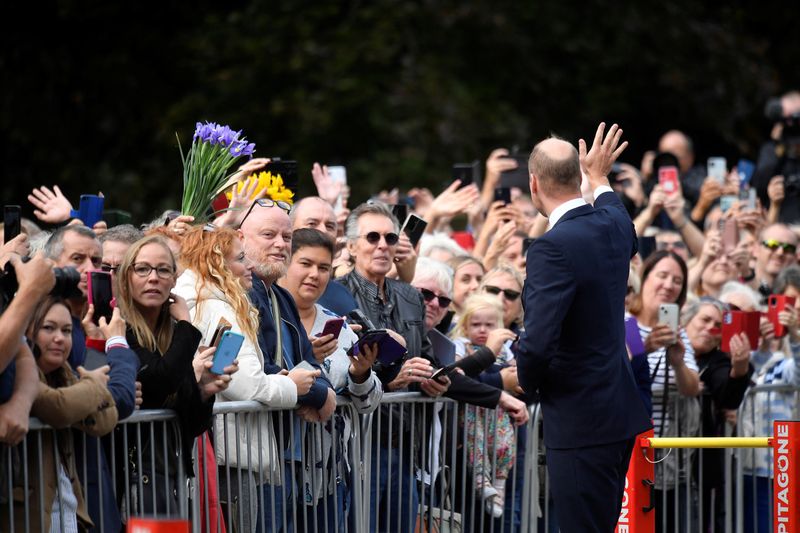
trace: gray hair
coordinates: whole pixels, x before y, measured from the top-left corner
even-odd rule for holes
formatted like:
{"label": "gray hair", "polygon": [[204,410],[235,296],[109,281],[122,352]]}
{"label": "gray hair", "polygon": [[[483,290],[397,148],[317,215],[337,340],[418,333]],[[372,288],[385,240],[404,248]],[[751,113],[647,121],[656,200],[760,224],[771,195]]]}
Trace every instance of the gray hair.
{"label": "gray hair", "polygon": [[50,238],[52,234],[51,232],[42,230],[34,235],[29,237],[28,241],[30,250],[30,256],[33,257],[36,253],[44,251],[45,246]]}
{"label": "gray hair", "polygon": [[130,224],[122,224],[111,228],[99,236],[99,239],[102,244],[108,241],[116,242],[120,242],[128,244],[132,244],[144,237],[144,233]]}
{"label": "gray hair", "polygon": [[500,264],[485,273],[480,286],[481,291],[487,283],[488,279],[497,275],[505,274],[511,276],[522,290],[524,286],[524,281],[520,273],[515,269],[505,264]]}
{"label": "gray hair", "polygon": [[43,248],[43,252],[48,259],[57,260],[63,251],[63,241],[64,235],[68,232],[73,232],[79,235],[93,239],[97,239],[95,232],[91,229],[85,226],[79,225],[68,225],[56,229],[50,236]]}
{"label": "gray hair", "polygon": [[411,284],[414,285],[427,281],[431,281],[435,282],[443,293],[449,297],[452,297],[453,283],[453,270],[447,265],[439,261],[425,257],[419,257],[416,264],[414,279]]}
{"label": "gray hair", "polygon": [[713,305],[718,311],[723,312],[726,310],[726,304],[714,298],[706,297],[697,298],[687,301],[681,312],[681,325],[686,326],[697,314],[703,305]]}
{"label": "gray hair", "polygon": [[351,242],[357,240],[359,236],[358,231],[358,221],[360,217],[366,214],[372,214],[384,216],[392,221],[393,225],[394,231],[399,234],[400,228],[399,222],[393,214],[390,208],[384,203],[372,201],[361,204],[352,211],[348,217],[345,224],[345,236],[347,240]]}
{"label": "gray hair", "polygon": [[774,293],[778,294],[785,292],[788,287],[791,286],[799,290],[800,290],[800,267],[793,265],[782,270],[776,278],[774,285]]}
{"label": "gray hair", "polygon": [[719,294],[719,300],[726,304],[729,296],[733,294],[742,294],[750,301],[754,309],[758,309],[760,307],[761,299],[761,295],[749,286],[736,281],[727,281],[722,287]]}
{"label": "gray hair", "polygon": [[433,234],[424,234],[420,241],[420,257],[427,257],[437,250],[442,250],[449,253],[455,257],[469,255],[464,249],[444,233],[437,233]]}

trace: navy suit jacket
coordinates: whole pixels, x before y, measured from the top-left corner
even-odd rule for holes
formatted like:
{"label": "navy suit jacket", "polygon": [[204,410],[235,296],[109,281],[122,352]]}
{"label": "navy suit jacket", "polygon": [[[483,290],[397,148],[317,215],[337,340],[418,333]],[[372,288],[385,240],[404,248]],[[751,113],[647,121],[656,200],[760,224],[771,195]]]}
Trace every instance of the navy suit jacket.
{"label": "navy suit jacket", "polygon": [[539,390],[545,424],[544,436],[547,447],[559,449],[580,448],[622,441],[648,429],[651,425],[637,390],[625,347],[624,326],[624,303],[630,259],[636,250],[636,237],[633,225],[623,205],[614,193],[599,194],[594,206],[586,205],[570,210],[546,233],[532,243],[527,253],[527,276],[524,288],[525,330],[520,339],[518,351],[518,373],[521,386],[529,393]]}

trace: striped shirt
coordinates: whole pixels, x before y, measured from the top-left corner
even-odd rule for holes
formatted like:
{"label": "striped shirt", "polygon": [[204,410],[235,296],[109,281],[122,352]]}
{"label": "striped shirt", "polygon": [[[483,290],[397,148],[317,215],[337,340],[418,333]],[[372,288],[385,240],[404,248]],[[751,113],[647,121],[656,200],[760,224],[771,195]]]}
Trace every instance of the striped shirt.
{"label": "striped shirt", "polygon": [[[667,369],[669,365],[666,355],[666,347],[647,354],[649,368],[652,379],[651,387],[653,408],[653,420],[656,438],[661,436],[665,390],[665,383],[667,379]],[[684,329],[680,329],[680,337],[685,348],[684,359],[687,368],[696,372],[699,370],[691,343]],[[674,369],[670,367],[667,394],[670,396],[678,394],[677,386]],[[652,328],[639,324],[639,331],[643,341],[650,335]],[[670,417],[669,413],[663,427],[664,433],[668,435],[668,429]]]}
{"label": "striped shirt", "polygon": [[58,531],[66,533],[78,533],[77,516],[78,502],[73,490],[72,483],[63,466],[60,460],[57,464],[57,472],[58,492],[54,499],[51,511],[51,522],[50,531],[56,532]]}

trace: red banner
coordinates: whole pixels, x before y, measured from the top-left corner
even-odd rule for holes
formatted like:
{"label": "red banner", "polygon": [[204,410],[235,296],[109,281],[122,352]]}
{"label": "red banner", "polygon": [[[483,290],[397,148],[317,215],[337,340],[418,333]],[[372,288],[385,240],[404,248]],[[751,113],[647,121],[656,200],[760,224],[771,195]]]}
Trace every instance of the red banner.
{"label": "red banner", "polygon": [[127,533],[190,533],[189,521],[185,520],[166,520],[135,518],[130,518],[127,524]]}
{"label": "red banner", "polygon": [[773,428],[774,485],[773,531],[780,533],[786,533],[800,531],[800,421],[775,421]]}
{"label": "red banner", "polygon": [[654,451],[648,447],[642,447],[642,439],[653,437],[654,433],[652,429],[637,436],[627,473],[620,515],[615,531],[617,533],[651,533],[655,531],[655,516],[654,503],[651,499],[654,485]]}

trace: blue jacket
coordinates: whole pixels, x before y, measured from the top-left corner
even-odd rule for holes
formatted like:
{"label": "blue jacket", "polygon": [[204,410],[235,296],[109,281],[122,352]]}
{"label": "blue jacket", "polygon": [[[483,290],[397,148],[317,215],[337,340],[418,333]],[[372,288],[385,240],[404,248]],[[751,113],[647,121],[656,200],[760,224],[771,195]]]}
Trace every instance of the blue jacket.
{"label": "blue jacket", "polygon": [[630,258],[636,251],[637,242],[634,227],[623,205],[615,194],[607,192],[599,195],[594,206],[584,205],[568,211],[549,231],[532,243],[527,253],[527,276],[524,288],[525,327],[520,339],[517,358],[520,385],[530,394],[538,389],[546,423],[544,435],[546,446],[557,449],[576,448],[614,443],[633,437],[652,426],[637,391],[625,346],[624,323],[624,307]]}
{"label": "blue jacket", "polygon": [[[275,363],[275,356],[277,345],[277,334],[272,309],[266,288],[260,279],[253,274],[253,287],[249,293],[252,303],[259,311],[259,323],[258,342],[264,357],[266,374],[277,374],[283,369]],[[273,283],[271,288],[276,296],[282,321],[288,328],[291,337],[282,339],[284,343],[291,342],[295,356],[295,360],[292,366],[302,361],[306,361],[314,367],[319,369],[319,365],[314,357],[312,347],[301,321],[292,297],[288,291]],[[329,389],[333,389],[330,383],[322,373],[316,380],[307,394],[298,397],[298,404],[319,409],[325,404]]]}

